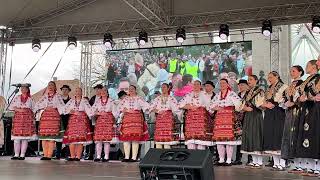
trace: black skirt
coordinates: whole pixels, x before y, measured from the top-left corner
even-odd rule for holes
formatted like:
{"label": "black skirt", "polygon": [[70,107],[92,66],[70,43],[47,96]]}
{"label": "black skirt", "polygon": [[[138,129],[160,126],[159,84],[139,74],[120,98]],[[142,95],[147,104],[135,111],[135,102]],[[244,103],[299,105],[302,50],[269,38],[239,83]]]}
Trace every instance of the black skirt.
{"label": "black skirt", "polygon": [[296,137],[297,141],[295,153],[295,157],[298,158],[305,158],[320,159],[320,102],[308,101],[304,103],[303,103],[299,120],[299,123],[297,127],[298,129],[296,132]]}
{"label": "black skirt", "polygon": [[241,150],[245,152],[246,153],[251,154],[257,152],[261,152],[262,150],[263,130],[263,118],[261,110],[257,109],[255,109],[251,112],[245,112],[244,121],[243,119],[242,136],[242,141]]}
{"label": "black skirt", "polygon": [[295,157],[294,154],[295,145],[296,143],[294,142],[295,124],[299,117],[299,112],[300,108],[296,106],[295,106],[286,110],[286,115],[283,133],[281,148],[281,158],[284,159],[291,159]]}
{"label": "black skirt", "polygon": [[281,149],[281,145],[283,132],[285,119],[285,110],[277,106],[276,105],[273,109],[269,109],[265,110],[265,113],[263,125],[263,150],[266,151],[280,151]]}

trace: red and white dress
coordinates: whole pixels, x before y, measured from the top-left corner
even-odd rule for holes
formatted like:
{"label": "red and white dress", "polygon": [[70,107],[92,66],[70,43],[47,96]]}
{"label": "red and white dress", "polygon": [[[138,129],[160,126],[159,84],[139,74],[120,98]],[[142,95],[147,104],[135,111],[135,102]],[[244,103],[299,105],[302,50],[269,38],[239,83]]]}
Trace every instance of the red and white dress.
{"label": "red and white dress", "polygon": [[230,145],[240,145],[241,143],[241,139],[240,141],[236,135],[236,116],[235,111],[240,109],[241,100],[238,95],[234,92],[230,90],[228,90],[227,94],[223,97],[220,92],[213,98],[210,105],[210,109],[217,107],[221,108],[221,109],[217,111],[215,116],[214,123],[212,141],[213,141],[217,144]]}
{"label": "red and white dress", "polygon": [[61,143],[63,136],[63,131],[61,128],[61,120],[60,116],[63,112],[64,106],[63,97],[59,94],[56,93],[51,96],[47,94],[43,95],[41,99],[36,103],[34,110],[34,112],[36,112],[40,110],[44,110],[43,111],[40,118],[39,132],[39,139],[42,140],[47,140],[60,141]]}
{"label": "red and white dress", "polygon": [[[144,118],[143,111],[147,111],[149,107],[149,104],[140,97],[138,96],[133,97],[127,96],[122,100],[121,100],[119,105],[119,109],[118,109],[121,114],[123,111],[123,117],[120,128],[120,135],[119,140],[125,142],[139,142],[141,143],[147,141],[149,138],[148,128]],[[124,112],[125,107],[129,112]]]}
{"label": "red and white dress", "polygon": [[[88,116],[92,116],[93,112],[89,103],[88,100],[83,98],[78,103],[76,100],[72,99],[65,105],[64,114],[70,114],[67,128],[64,135],[63,142],[65,144],[91,144],[92,142],[92,134],[89,123],[89,120]],[[75,112],[71,114],[70,115],[71,110]]]}
{"label": "red and white dress", "polygon": [[191,144],[196,144],[208,146],[212,146],[213,144],[211,140],[212,132],[211,128],[209,127],[213,127],[209,124],[210,115],[208,111],[207,112],[207,108],[210,104],[210,99],[208,99],[204,92],[197,93],[191,92],[193,93],[187,94],[180,102],[178,107],[182,108],[188,104],[197,107],[195,110],[186,110],[184,117],[185,117],[184,122],[185,120],[184,131],[185,143],[186,145]]}
{"label": "red and white dress", "polygon": [[154,139],[156,144],[171,145],[177,144],[179,139],[179,134],[176,134],[177,130],[176,126],[175,125],[174,114],[180,113],[179,112],[179,110],[177,101],[174,97],[170,96],[165,97],[162,95],[154,99],[151,105],[150,111],[151,110],[156,109],[159,111],[156,115],[155,128]]}
{"label": "red and white dress", "polygon": [[[22,95],[18,95],[12,102],[8,109],[14,112],[13,123],[11,135],[11,140],[28,140],[32,141],[33,140],[37,140],[37,137],[35,125],[35,120],[34,115],[32,110],[34,105],[33,100],[29,97],[23,98]],[[17,111],[14,111],[14,107],[15,108],[19,108],[21,110]]]}
{"label": "red and white dress", "polygon": [[116,106],[114,102],[111,98],[108,98],[106,102],[103,101],[101,97],[99,97],[96,101],[92,107],[93,112],[98,112],[99,114],[96,121],[93,138],[95,142],[107,142],[114,143],[118,142],[118,138],[116,136],[116,123],[115,119],[116,115],[116,110],[115,108]]}

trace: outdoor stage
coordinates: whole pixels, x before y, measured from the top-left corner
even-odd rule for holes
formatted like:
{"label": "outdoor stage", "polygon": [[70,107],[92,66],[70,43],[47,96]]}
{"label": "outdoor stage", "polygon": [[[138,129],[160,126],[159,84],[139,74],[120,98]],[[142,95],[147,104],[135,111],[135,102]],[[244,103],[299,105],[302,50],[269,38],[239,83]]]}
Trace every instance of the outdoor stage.
{"label": "outdoor stage", "polygon": [[[0,179],[3,180],[86,180],[90,179],[95,180],[121,180],[140,179],[138,164],[136,163],[127,164],[116,161],[115,162],[101,163],[94,163],[90,161],[72,162],[67,162],[63,160],[57,161],[56,160],[50,161],[43,161],[33,158],[28,158],[24,161],[14,161],[10,160],[10,157],[0,157]],[[314,179],[318,178],[303,178],[297,175],[289,174],[286,172],[275,172],[268,169],[254,170],[246,168],[243,166],[235,166],[231,167],[215,167],[215,180],[271,180],[269,179],[277,180],[281,179],[282,180]]]}

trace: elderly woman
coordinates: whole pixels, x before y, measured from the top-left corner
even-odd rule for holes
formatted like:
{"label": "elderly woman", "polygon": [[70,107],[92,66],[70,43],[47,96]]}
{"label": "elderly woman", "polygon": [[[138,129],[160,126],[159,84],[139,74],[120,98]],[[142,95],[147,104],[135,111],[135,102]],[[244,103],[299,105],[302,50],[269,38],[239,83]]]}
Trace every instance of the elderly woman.
{"label": "elderly woman", "polygon": [[44,110],[41,115],[39,129],[39,139],[42,140],[42,145],[44,156],[40,160],[51,160],[54,148],[55,148],[55,141],[60,142],[62,141],[63,134],[61,130],[62,130],[61,123],[60,114],[63,114],[64,104],[62,96],[58,94],[55,82],[49,81],[47,88],[47,93],[41,97],[41,98],[36,104],[34,110],[36,112],[42,110]]}
{"label": "elderly woman", "polygon": [[28,146],[28,142],[37,139],[34,115],[32,110],[34,105],[32,100],[31,98],[29,86],[25,84],[24,83],[21,87],[20,92],[21,90],[21,95],[19,95],[14,99],[9,107],[9,110],[11,110],[15,112],[15,114],[13,120],[13,124],[11,138],[14,142],[14,157],[10,158],[13,160],[24,160],[25,158],[25,154]]}
{"label": "elderly woman", "polygon": [[[219,165],[224,165],[231,166],[231,162],[234,146],[241,144],[241,142],[238,138],[236,132],[235,123],[236,125],[236,121],[235,110],[239,111],[240,106],[241,102],[237,94],[231,90],[230,86],[227,79],[220,79],[220,87],[221,87],[220,91],[212,100],[210,106],[210,111],[216,111],[214,122],[213,133],[212,140],[216,142],[219,156]],[[225,154],[227,154],[227,160],[225,163]]]}

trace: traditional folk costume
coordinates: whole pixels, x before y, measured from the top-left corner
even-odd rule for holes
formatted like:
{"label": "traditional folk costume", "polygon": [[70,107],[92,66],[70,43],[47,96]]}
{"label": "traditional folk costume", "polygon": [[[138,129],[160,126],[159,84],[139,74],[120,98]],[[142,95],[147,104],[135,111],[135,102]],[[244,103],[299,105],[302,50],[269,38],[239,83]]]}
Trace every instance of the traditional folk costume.
{"label": "traditional folk costume", "polygon": [[[72,99],[65,105],[64,114],[70,114],[69,122],[64,135],[63,142],[65,144],[81,144],[86,145],[92,143],[92,134],[93,134],[90,128],[89,122],[89,118],[87,118],[93,116],[93,112],[89,103],[86,99],[82,98],[79,102],[77,100],[73,99]],[[71,114],[70,113],[71,111],[75,111]]]}
{"label": "traditional folk costume", "polygon": [[[301,161],[302,160],[298,158],[294,158],[294,151],[295,147],[292,145],[296,144],[294,138],[295,140],[294,135],[296,130],[294,126],[298,118],[299,118],[300,110],[301,109],[298,102],[297,101],[298,97],[295,96],[299,86],[301,85],[303,81],[301,80],[294,80],[290,85],[285,91],[283,94],[283,100],[282,107],[286,109],[286,114],[283,133],[282,139],[281,150],[281,158],[286,160],[293,159],[294,163],[294,170],[291,172],[296,171],[302,171]],[[293,106],[288,107],[287,104],[290,103],[294,103]]]}
{"label": "traditional folk costume", "polygon": [[247,92],[242,101],[242,106],[247,106],[252,108],[253,110],[249,112],[245,112],[243,123],[242,135],[241,152],[245,154],[251,154],[253,162],[249,164],[258,168],[262,165],[262,156],[261,156],[263,148],[263,116],[262,111],[260,108],[264,101],[264,91],[257,86],[252,88]]}
{"label": "traditional folk costume", "polygon": [[[22,95],[18,95],[12,102],[8,109],[12,111],[14,111],[13,123],[11,135],[11,140],[15,141],[14,142],[14,148],[15,154],[13,158],[11,159],[18,159],[19,156],[22,159],[24,159],[25,155],[28,145],[28,141],[30,141],[37,140],[37,136],[36,132],[34,115],[32,109],[34,105],[32,100],[30,96],[23,97]],[[18,110],[15,109],[17,108]]]}
{"label": "traditional folk costume", "polygon": [[105,153],[104,161],[105,161],[109,160],[110,144],[113,143],[117,143],[116,132],[116,123],[115,118],[117,115],[115,102],[110,98],[107,98],[105,102],[102,98],[103,97],[99,97],[92,107],[93,111],[97,113],[97,118],[94,131],[94,136],[93,138],[96,145],[96,158],[95,160],[96,162],[100,160],[103,146],[104,144],[104,155]]}
{"label": "traditional folk costume", "polygon": [[299,86],[299,95],[307,95],[307,100],[301,103],[301,111],[300,118],[296,121],[295,126],[296,130],[294,140],[297,143],[293,145],[296,147],[294,154],[296,158],[304,158],[307,162],[307,171],[306,175],[316,173],[314,174],[319,174],[320,168],[320,161],[319,163],[320,155],[320,120],[319,122],[320,116],[320,102],[313,100],[315,96],[319,96],[320,90],[320,74],[315,74],[310,76]]}
{"label": "traditional folk costume", "polygon": [[281,158],[280,153],[281,155],[281,145],[285,119],[285,110],[279,106],[283,99],[283,94],[285,90],[289,87],[280,81],[273,86],[269,86],[265,94],[265,102],[269,102],[273,104],[275,108],[269,109],[265,109],[264,121],[263,128],[263,149],[266,154],[270,154],[273,158],[274,164],[273,168],[281,170],[285,167],[285,160]]}
{"label": "traditional folk costume", "polygon": [[[124,161],[129,161],[131,145],[132,142],[132,161],[136,161],[139,147],[139,143],[143,143],[149,139],[148,128],[144,118],[143,110],[145,112],[149,109],[149,104],[143,100],[143,98],[136,96],[127,96],[122,100],[120,102],[118,111],[123,114],[123,116],[120,128],[120,135],[119,140],[124,142],[125,157]],[[127,112],[123,111],[127,108]]]}
{"label": "traditional folk costume", "polygon": [[162,148],[163,144],[165,149],[169,149],[171,144],[172,145],[177,144],[178,142],[179,134],[176,133],[178,128],[180,127],[177,128],[175,124],[174,114],[177,114],[179,111],[177,101],[174,97],[170,96],[166,96],[166,97],[162,95],[159,96],[153,100],[150,110],[158,110],[157,114],[156,112],[155,131],[154,140],[157,147],[158,148]]}
{"label": "traditional folk costume", "polygon": [[204,149],[208,146],[212,146],[213,144],[211,139],[212,133],[212,129],[209,127],[213,127],[209,123],[209,114],[207,110],[210,104],[210,99],[208,99],[204,92],[197,93],[193,92],[187,95],[179,102],[179,107],[182,108],[189,104],[194,107],[196,107],[195,109],[187,110],[185,112],[185,117],[184,121],[185,121],[184,131],[185,143],[188,147],[188,149]]}
{"label": "traditional folk costume", "polygon": [[61,95],[60,95],[56,93],[52,95],[45,94],[37,103],[34,109],[35,113],[36,112],[40,110],[44,110],[41,115],[40,119],[39,132],[39,139],[42,140],[56,141],[61,142],[62,140],[63,134],[63,130],[64,128],[62,127],[61,122],[60,114],[62,114],[64,109],[64,104]]}
{"label": "traditional folk costume", "polygon": [[227,159],[226,163],[231,165],[231,162],[234,146],[241,144],[241,141],[238,136],[236,130],[235,126],[236,122],[235,110],[239,111],[240,106],[241,102],[237,94],[229,89],[228,89],[224,97],[221,92],[216,95],[211,102],[210,109],[217,107],[222,108],[216,111],[214,122],[212,139],[217,145],[219,157],[219,163],[225,163],[225,154],[227,154]]}

